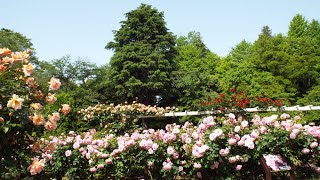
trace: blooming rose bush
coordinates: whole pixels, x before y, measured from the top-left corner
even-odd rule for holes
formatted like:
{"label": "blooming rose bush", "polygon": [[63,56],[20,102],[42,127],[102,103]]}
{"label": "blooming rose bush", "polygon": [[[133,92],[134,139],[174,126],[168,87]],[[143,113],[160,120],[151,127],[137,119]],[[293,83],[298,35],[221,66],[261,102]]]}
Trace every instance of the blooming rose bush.
{"label": "blooming rose bush", "polygon": [[[163,178],[176,179],[183,178],[224,179],[229,178],[234,179],[246,177],[250,179],[257,178],[263,178],[264,173],[258,158],[263,154],[280,154],[289,159],[297,176],[302,177],[305,166],[310,166],[313,170],[314,175],[320,172],[320,159],[319,155],[320,145],[320,126],[303,125],[299,123],[300,117],[290,118],[289,114],[283,114],[279,117],[275,115],[262,118],[256,114],[252,120],[236,119],[234,114],[230,114],[218,121],[212,116],[204,118],[196,127],[187,121],[184,125],[169,124],[163,129],[157,130],[149,129],[122,135],[116,135],[105,132],[98,132],[94,129],[80,134],[71,131],[58,137],[51,137],[47,140],[43,139],[39,144],[42,148],[42,156],[45,160],[44,171],[38,176],[51,177],[61,177],[86,179],[90,178],[115,179],[122,179],[127,177],[136,178]],[[81,169],[83,173],[76,174]]]}
{"label": "blooming rose bush", "polygon": [[60,112],[65,114],[70,111],[70,107],[63,105],[60,109],[56,109],[52,112],[47,110],[57,99],[54,91],[58,89],[61,85],[60,80],[53,77],[48,82],[49,89],[41,89],[38,84],[38,78],[32,74],[35,67],[28,59],[30,55],[30,51],[18,52],[12,52],[6,48],[0,48],[0,143],[0,179],[8,178],[10,179],[17,178],[21,178],[28,175],[27,167],[32,175],[39,173],[44,165],[46,159],[33,158],[33,154],[30,145],[35,142],[38,137],[42,135],[43,130],[53,130],[57,128],[57,122],[60,117]]}
{"label": "blooming rose bush", "polygon": [[250,97],[246,94],[242,92],[237,92],[233,87],[229,92],[225,94],[225,93],[218,94],[216,93],[204,100],[201,100],[199,104],[200,109],[203,110],[211,109],[212,110],[219,110],[222,112],[228,113],[228,112],[237,110],[238,112],[243,114],[245,113],[244,109],[247,108],[254,107],[258,107],[261,109],[265,109],[271,106],[279,108],[284,105],[282,104],[287,104],[286,103],[284,99],[273,99],[265,97]]}
{"label": "blooming rose bush", "polygon": [[175,107],[160,107],[141,104],[134,101],[132,104],[127,104],[129,103],[115,105],[113,104],[98,104],[95,106],[90,106],[86,109],[82,109],[77,113],[84,117],[82,118],[86,121],[93,127],[102,127],[99,129],[107,129],[110,133],[123,134],[126,132],[132,132],[138,128],[141,128],[141,126],[144,122],[139,121],[139,116],[160,116],[167,112],[177,110]]}

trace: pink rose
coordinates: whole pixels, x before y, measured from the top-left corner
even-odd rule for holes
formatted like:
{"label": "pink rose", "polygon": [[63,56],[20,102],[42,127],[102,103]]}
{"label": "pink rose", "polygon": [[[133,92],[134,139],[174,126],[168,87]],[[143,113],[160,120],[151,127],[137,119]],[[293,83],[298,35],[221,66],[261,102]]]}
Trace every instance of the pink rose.
{"label": "pink rose", "polygon": [[238,133],[240,131],[241,127],[240,126],[236,126],[234,129],[234,131]]}
{"label": "pink rose", "polygon": [[105,160],[106,164],[110,165],[111,163],[112,165],[112,159],[109,158]]}
{"label": "pink rose", "polygon": [[316,142],[312,142],[310,145],[311,148],[313,149],[317,147],[318,147],[318,143]]}
{"label": "pink rose", "polygon": [[213,162],[215,163],[210,166],[210,167],[212,170],[218,168],[219,164],[219,162]]}
{"label": "pink rose", "polygon": [[241,122],[241,126],[244,128],[248,126],[248,121],[245,121],[245,120]]}
{"label": "pink rose", "polygon": [[95,167],[91,167],[93,168],[90,168],[90,172],[95,173],[97,169]]}
{"label": "pink rose", "polygon": [[310,149],[306,148],[305,147],[302,151],[303,154],[308,154],[310,151]]}
{"label": "pink rose", "polygon": [[236,171],[240,171],[242,169],[242,165],[238,165],[235,167]]}
{"label": "pink rose", "polygon": [[67,150],[65,153],[66,158],[67,157],[71,156],[72,152],[71,150]]}
{"label": "pink rose", "polygon": [[232,157],[228,158],[229,163],[235,163],[237,161],[236,157]]}
{"label": "pink rose", "polygon": [[171,146],[170,145],[167,149],[167,153],[171,155],[175,152],[174,148]]}
{"label": "pink rose", "polygon": [[172,168],[172,164],[174,163],[170,162],[163,162],[163,166],[164,170],[170,171]]}
{"label": "pink rose", "polygon": [[199,169],[203,166],[199,163],[194,163],[193,167],[194,165],[194,168]]}
{"label": "pink rose", "polygon": [[104,165],[103,164],[99,164],[97,167],[97,169],[103,169],[104,167]]}

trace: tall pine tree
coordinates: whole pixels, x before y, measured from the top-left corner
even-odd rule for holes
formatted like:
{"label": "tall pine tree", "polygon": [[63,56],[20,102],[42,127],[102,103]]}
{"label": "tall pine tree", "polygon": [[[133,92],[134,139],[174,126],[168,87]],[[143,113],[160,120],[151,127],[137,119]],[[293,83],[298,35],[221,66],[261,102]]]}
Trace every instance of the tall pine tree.
{"label": "tall pine tree", "polygon": [[108,85],[110,97],[114,102],[119,103],[125,101],[132,101],[137,97],[140,102],[147,104],[155,104],[170,105],[174,99],[171,77],[171,73],[176,67],[173,60],[175,53],[175,36],[167,29],[163,12],[158,12],[158,10],[146,4],[141,4],[138,8],[125,14],[126,20],[121,22],[121,28],[114,32],[114,41],[107,44],[105,49],[112,49],[115,53],[110,62],[111,68],[109,87]]}

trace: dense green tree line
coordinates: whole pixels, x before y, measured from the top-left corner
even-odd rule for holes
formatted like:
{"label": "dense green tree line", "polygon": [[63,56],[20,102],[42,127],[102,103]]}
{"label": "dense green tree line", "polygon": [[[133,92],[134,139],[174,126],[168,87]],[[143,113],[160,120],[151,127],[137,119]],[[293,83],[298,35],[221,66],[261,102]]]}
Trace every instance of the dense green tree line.
{"label": "dense green tree line", "polygon": [[[319,77],[320,65],[320,26],[319,21],[314,19],[309,21],[299,14],[293,17],[286,33],[273,34],[271,28],[267,26],[262,27],[261,33],[253,43],[243,40],[232,49],[227,56],[221,57],[208,49],[199,32],[191,32],[185,36],[177,37],[167,28],[163,13],[149,5],[143,4],[136,9],[125,14],[126,19],[120,23],[120,29],[114,31],[114,40],[106,44],[106,49],[114,50],[114,54],[109,63],[99,67],[85,59],[81,58],[74,60],[68,56],[50,61],[37,61],[37,73],[43,76],[54,76],[60,78],[63,84],[62,92],[65,96],[72,100],[74,107],[79,108],[98,103],[119,103],[136,100],[145,104],[177,106],[190,110],[195,110],[199,108],[199,101],[219,93],[228,93],[231,88],[245,93],[250,97],[286,98],[288,105],[306,105],[310,104],[319,105],[320,81]],[[15,50],[33,49],[31,41],[19,33],[3,28],[0,32],[0,45]]]}

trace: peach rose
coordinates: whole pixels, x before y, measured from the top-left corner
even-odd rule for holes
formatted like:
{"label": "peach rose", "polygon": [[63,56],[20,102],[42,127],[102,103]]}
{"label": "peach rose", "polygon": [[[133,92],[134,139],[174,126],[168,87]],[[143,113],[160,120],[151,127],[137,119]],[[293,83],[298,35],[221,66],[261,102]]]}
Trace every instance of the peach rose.
{"label": "peach rose", "polygon": [[39,103],[33,103],[29,106],[35,110],[40,110],[42,107],[43,106]]}
{"label": "peach rose", "polygon": [[34,158],[32,163],[28,168],[29,172],[30,170],[31,175],[35,175],[39,173],[43,170],[45,162],[45,159],[41,159],[40,162],[38,158]]}
{"label": "peach rose", "polygon": [[22,102],[25,100],[21,98],[20,99],[18,95],[14,94],[13,93],[12,99],[9,100],[7,104],[7,107],[10,107],[16,110],[19,109],[23,108],[22,107]]}
{"label": "peach rose", "polygon": [[63,113],[65,115],[69,113],[71,109],[69,105],[67,104],[62,104],[62,109],[61,110]]}
{"label": "peach rose", "polygon": [[61,84],[60,80],[56,78],[52,77],[49,82],[49,87],[51,90],[55,90],[59,89],[59,88]]}
{"label": "peach rose", "polygon": [[42,115],[34,114],[35,115],[30,117],[30,118],[35,125],[41,125],[45,124],[45,121]]}
{"label": "peach rose", "polygon": [[57,128],[57,124],[54,122],[47,121],[45,125],[43,126],[48,130],[53,130]]}
{"label": "peach rose", "polygon": [[48,93],[47,98],[46,96],[46,100],[49,104],[53,104],[57,99],[55,96],[55,94]]}
{"label": "peach rose", "polygon": [[27,65],[23,65],[23,71],[25,75],[26,76],[30,76],[32,74],[34,66],[30,63]]}

